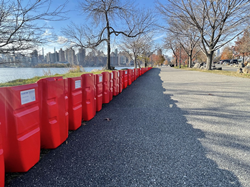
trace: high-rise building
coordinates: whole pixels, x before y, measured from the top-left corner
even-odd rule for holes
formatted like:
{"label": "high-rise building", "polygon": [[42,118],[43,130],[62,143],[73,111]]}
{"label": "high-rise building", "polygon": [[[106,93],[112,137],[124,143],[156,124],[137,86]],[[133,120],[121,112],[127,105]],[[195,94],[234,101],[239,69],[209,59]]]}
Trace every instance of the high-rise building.
{"label": "high-rise building", "polygon": [[44,48],[42,48],[42,54],[44,58]]}
{"label": "high-rise building", "polygon": [[81,47],[78,52],[77,58],[78,64],[79,65],[85,66],[84,65],[85,53],[85,49]]}
{"label": "high-rise building", "polygon": [[118,49],[116,47],[115,51],[115,55],[117,58],[118,54]]}
{"label": "high-rise building", "polygon": [[54,59],[55,61],[53,62],[59,62],[59,54],[56,50],[53,54],[54,54]]}
{"label": "high-rise building", "polygon": [[44,61],[44,56],[43,55],[39,55],[38,58],[38,63],[43,63]]}
{"label": "high-rise building", "polygon": [[125,66],[129,64],[130,62],[130,57],[128,56],[128,52],[122,51],[123,52],[119,52],[118,57],[117,61],[118,59],[118,65],[121,66]]}
{"label": "high-rise building", "polygon": [[111,56],[110,59],[110,65],[116,67],[114,66],[118,66],[118,56]]}
{"label": "high-rise building", "polygon": [[76,57],[75,52],[72,47],[68,49],[64,52],[67,53],[65,55],[66,59],[71,65],[75,65],[76,63]]}
{"label": "high-rise building", "polygon": [[59,53],[59,62],[65,62],[66,61],[65,56],[65,52],[61,49],[63,48],[60,48]]}
{"label": "high-rise building", "polygon": [[46,54],[46,59],[47,63],[52,63],[53,61],[53,56],[51,52],[50,52]]}
{"label": "high-rise building", "polygon": [[33,52],[31,54],[31,63],[34,65],[38,63],[38,51],[37,50],[33,50]]}

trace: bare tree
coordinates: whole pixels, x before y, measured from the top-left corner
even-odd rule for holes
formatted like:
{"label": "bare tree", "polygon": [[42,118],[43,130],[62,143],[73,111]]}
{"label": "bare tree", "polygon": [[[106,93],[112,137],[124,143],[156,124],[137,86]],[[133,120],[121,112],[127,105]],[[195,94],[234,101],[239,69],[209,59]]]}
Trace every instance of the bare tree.
{"label": "bare tree", "polygon": [[150,11],[142,10],[135,9],[133,4],[128,1],[130,0],[125,1],[117,0],[86,0],[80,3],[83,13],[87,14],[87,19],[90,19],[92,21],[89,25],[85,24],[80,26],[75,24],[68,25],[66,28],[62,29],[62,33],[68,38],[68,42],[72,45],[80,47],[89,48],[94,48],[100,45],[101,43],[106,42],[107,46],[107,52],[108,60],[106,65],[106,69],[111,69],[110,62],[110,57],[111,49],[110,45],[111,41],[111,36],[113,35],[117,36],[122,35],[128,37],[136,37],[141,34],[149,31],[154,22],[153,15]]}
{"label": "bare tree", "polygon": [[172,51],[175,58],[175,66],[177,66],[178,62],[178,56],[177,52],[179,51],[177,51],[179,47],[180,47],[179,42],[175,34],[171,33],[169,33],[165,39],[164,44],[164,48],[168,50],[170,49]]}
{"label": "bare tree", "polygon": [[31,50],[38,46],[43,44],[47,42],[51,39],[51,35],[46,31],[51,28],[45,25],[40,23],[45,21],[54,21],[65,20],[64,13],[65,3],[61,4],[55,9],[51,11],[51,0],[32,0],[25,2],[21,0],[0,0],[0,54],[13,54],[16,52],[23,53],[27,50]]}
{"label": "bare tree", "polygon": [[145,64],[145,67],[147,67],[149,62],[150,56],[160,48],[156,45],[151,45],[149,42],[148,45],[147,45],[143,48],[143,52],[142,53],[139,57],[139,59],[143,60]]}
{"label": "bare tree", "polygon": [[147,35],[139,35],[139,36],[132,38],[128,37],[124,37],[123,41],[120,46],[121,49],[123,50],[133,59],[134,63],[134,68],[137,69],[137,63],[140,69],[139,57],[141,57],[140,59],[146,60],[145,61],[147,65],[147,58],[151,55],[151,51],[150,50],[153,45],[151,45],[152,43],[152,34],[151,36]]}
{"label": "bare tree", "polygon": [[215,51],[231,41],[241,34],[248,25],[247,24],[249,17],[250,1],[246,0],[199,0],[201,1],[193,0],[182,0],[178,1],[172,0],[167,0],[166,6],[158,1],[157,5],[163,16],[169,19],[173,18],[178,20],[181,22],[189,24],[194,27],[199,31],[202,45],[202,49],[207,57],[207,69],[211,69],[212,63],[213,55]]}
{"label": "bare tree", "polygon": [[191,68],[192,64],[193,56],[194,58],[195,54],[193,54],[194,50],[199,43],[200,41],[200,34],[196,28],[186,22],[180,22],[179,20],[171,19],[168,23],[168,29],[170,32],[175,34],[180,44],[188,56],[188,67]]}

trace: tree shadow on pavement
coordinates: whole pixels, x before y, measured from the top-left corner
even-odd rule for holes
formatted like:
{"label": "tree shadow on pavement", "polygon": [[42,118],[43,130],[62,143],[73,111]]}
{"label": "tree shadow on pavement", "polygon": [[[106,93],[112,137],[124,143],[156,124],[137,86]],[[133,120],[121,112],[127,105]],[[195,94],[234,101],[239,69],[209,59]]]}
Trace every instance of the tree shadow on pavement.
{"label": "tree shadow on pavement", "polygon": [[[103,108],[93,119],[76,131],[70,134],[66,145],[65,143],[55,150],[53,150],[47,155],[33,168],[27,173],[18,179],[11,182],[9,186],[123,186],[235,186],[241,186],[236,176],[229,171],[220,169],[214,161],[206,157],[206,151],[198,139],[206,136],[200,129],[195,129],[188,123],[183,111],[177,107],[176,101],[172,100],[170,95],[164,94],[165,90],[162,86],[162,81],[159,75],[161,69],[153,69],[140,77],[130,86],[124,90],[108,104],[103,106]],[[110,121],[104,120],[109,117]]]}

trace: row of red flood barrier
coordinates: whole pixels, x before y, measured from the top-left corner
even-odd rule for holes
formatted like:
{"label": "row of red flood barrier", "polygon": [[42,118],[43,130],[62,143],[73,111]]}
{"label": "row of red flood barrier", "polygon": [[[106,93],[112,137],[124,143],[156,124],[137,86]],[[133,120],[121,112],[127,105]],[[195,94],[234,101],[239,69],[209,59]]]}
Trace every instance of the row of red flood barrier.
{"label": "row of red flood barrier", "polygon": [[140,69],[135,69],[121,70],[109,72],[104,72],[101,74],[84,74],[79,77],[63,79],[62,77],[52,77],[40,79],[37,83],[19,86],[7,87],[0,88],[0,187],[4,187],[5,172],[26,172],[36,164],[40,158],[40,149],[55,149],[67,139],[68,135],[68,130],[76,130],[81,126],[82,120],[87,121],[91,120],[96,114],[96,112],[102,110],[102,104],[108,103],[124,89],[134,81],[141,75],[152,68],[142,68]]}

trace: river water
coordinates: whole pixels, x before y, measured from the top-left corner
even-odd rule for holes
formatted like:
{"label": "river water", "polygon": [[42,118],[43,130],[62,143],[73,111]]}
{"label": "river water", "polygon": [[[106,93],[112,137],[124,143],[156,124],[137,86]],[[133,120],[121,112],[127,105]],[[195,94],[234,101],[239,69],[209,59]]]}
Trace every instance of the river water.
{"label": "river water", "polygon": [[[17,79],[25,79],[32,78],[36,76],[42,76],[46,74],[46,72],[49,72],[54,75],[55,74],[62,74],[66,73],[71,69],[69,68],[0,68],[0,83],[2,83]],[[89,72],[95,69],[101,70],[104,67],[84,67],[85,72]],[[117,67],[115,68],[119,70],[125,68],[134,68],[132,67]]]}

